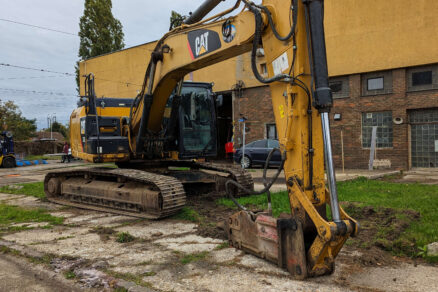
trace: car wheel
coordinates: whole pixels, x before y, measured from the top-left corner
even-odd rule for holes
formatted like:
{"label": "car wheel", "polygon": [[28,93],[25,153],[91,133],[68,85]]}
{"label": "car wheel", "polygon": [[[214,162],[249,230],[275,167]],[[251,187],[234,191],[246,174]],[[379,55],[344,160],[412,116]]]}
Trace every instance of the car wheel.
{"label": "car wheel", "polygon": [[16,165],[15,159],[12,157],[5,157],[3,160],[2,166],[5,168],[14,168]]}
{"label": "car wheel", "polygon": [[251,167],[252,162],[250,158],[246,155],[241,158],[240,163],[242,167],[242,168],[246,169]]}

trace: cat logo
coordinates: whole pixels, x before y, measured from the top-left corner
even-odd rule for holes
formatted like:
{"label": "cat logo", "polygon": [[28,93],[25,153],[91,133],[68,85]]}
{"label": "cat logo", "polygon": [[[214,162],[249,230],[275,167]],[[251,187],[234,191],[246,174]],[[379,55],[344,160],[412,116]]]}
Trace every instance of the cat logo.
{"label": "cat logo", "polygon": [[219,36],[215,31],[201,29],[198,30],[190,31],[188,34],[188,46],[190,55],[193,60],[218,49],[221,47],[221,44]]}
{"label": "cat logo", "polygon": [[199,35],[201,36],[196,37],[195,42],[196,56],[198,56],[207,52],[208,52],[208,37],[209,33],[208,31],[203,34]]}

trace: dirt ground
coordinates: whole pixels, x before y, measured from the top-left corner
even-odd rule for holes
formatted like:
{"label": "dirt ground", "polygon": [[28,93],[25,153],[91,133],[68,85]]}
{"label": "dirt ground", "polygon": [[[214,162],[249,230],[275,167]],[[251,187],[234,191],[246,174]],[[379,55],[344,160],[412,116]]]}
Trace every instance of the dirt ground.
{"label": "dirt ground", "polygon": [[[28,229],[2,233],[0,244],[0,291],[71,291],[84,290],[93,291],[112,290],[116,287],[124,287],[129,291],[324,291],[438,291],[438,266],[405,258],[394,257],[385,250],[385,243],[373,240],[378,229],[389,225],[394,227],[396,237],[407,227],[405,222],[398,221],[391,209],[358,208],[354,205],[345,206],[359,219],[363,227],[360,235],[344,246],[336,261],[336,271],[331,275],[300,281],[293,280],[285,271],[272,264],[227,246],[224,232],[216,224],[235,211],[215,204],[213,199],[200,196],[189,198],[188,204],[200,214],[202,218],[199,223],[170,219],[157,221],[143,220],[122,216],[64,207],[21,195],[0,194],[0,201],[7,204],[46,209],[53,215],[65,218],[64,224],[47,229],[45,222],[27,225]],[[122,231],[133,236],[133,240],[128,242],[117,242]],[[405,216],[411,220],[418,220],[418,214],[411,212]],[[41,168],[35,175],[44,175]],[[0,182],[3,178],[4,173],[0,173]]]}

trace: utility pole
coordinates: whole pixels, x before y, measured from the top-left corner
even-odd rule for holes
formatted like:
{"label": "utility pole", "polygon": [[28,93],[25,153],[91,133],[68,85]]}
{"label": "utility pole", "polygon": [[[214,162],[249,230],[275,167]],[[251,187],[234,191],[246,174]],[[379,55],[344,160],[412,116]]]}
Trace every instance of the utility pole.
{"label": "utility pole", "polygon": [[239,119],[239,122],[243,123],[243,127],[242,138],[243,142],[242,147],[242,153],[241,164],[241,168],[244,168],[245,152],[245,146],[246,140],[245,142],[246,126],[246,122],[247,118],[243,116]]}
{"label": "utility pole", "polygon": [[50,129],[50,140],[53,140],[53,134],[52,127],[54,122],[56,122],[56,113],[54,113],[52,114],[50,116],[50,114],[47,116],[48,126]]}

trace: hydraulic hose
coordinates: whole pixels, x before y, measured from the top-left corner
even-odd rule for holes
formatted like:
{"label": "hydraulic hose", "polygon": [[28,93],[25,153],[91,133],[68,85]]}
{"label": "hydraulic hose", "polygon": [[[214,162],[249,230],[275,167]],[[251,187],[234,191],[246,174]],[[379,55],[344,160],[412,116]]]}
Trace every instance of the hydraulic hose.
{"label": "hydraulic hose", "polygon": [[[240,210],[248,211],[246,207],[243,206],[234,198],[232,190],[230,189],[230,185],[233,185],[239,189],[250,195],[257,195],[262,194],[266,192],[268,201],[268,209],[270,214],[272,213],[271,202],[271,198],[270,189],[277,179],[283,168],[285,160],[283,156],[280,164],[275,174],[269,183],[266,176],[267,174],[267,169],[275,151],[279,151],[281,153],[279,148],[273,148],[270,152],[265,162],[263,173],[263,178],[264,188],[259,191],[253,191],[246,188],[240,184],[233,180],[228,180],[225,185],[226,192],[230,198],[233,202],[238,208]],[[250,214],[254,215],[251,211]]]}
{"label": "hydraulic hose", "polygon": [[255,31],[252,45],[251,58],[251,67],[254,75],[259,82],[266,84],[285,79],[289,78],[289,75],[285,74],[280,74],[266,79],[262,77],[258,71],[256,61],[257,48],[259,44],[261,39],[262,29],[262,25],[263,23],[261,14],[257,7],[245,0],[243,0],[247,5],[249,10],[254,14],[255,20]]}
{"label": "hydraulic hose", "polygon": [[263,10],[263,11],[267,16],[269,24],[275,36],[278,40],[285,41],[289,40],[295,33],[296,29],[297,17],[298,8],[297,10],[297,0],[293,0],[292,2],[291,0],[291,8],[293,15],[293,24],[290,31],[286,36],[282,37],[278,32],[273,21],[272,16],[268,8],[264,6],[260,5],[255,6],[257,7]]}

